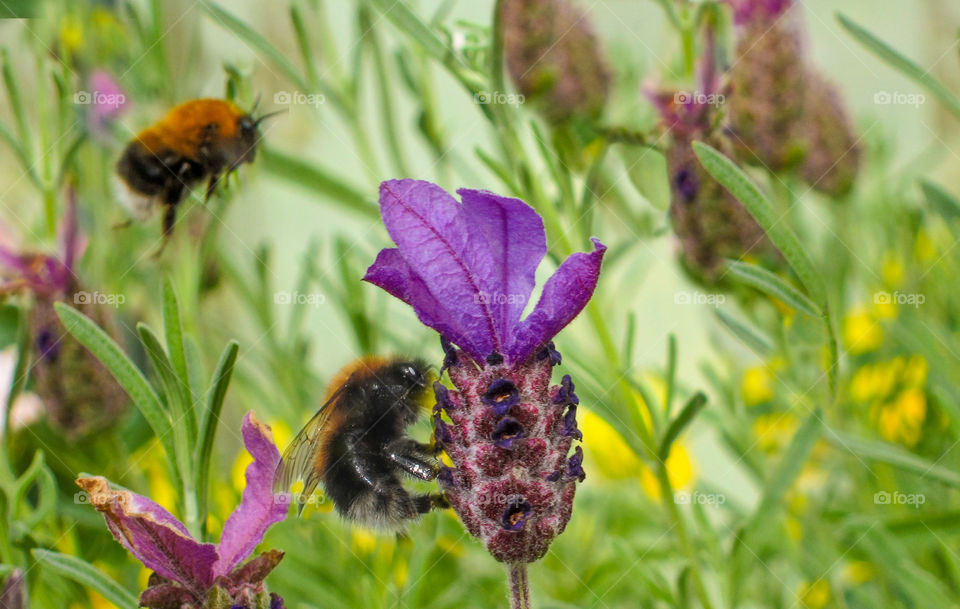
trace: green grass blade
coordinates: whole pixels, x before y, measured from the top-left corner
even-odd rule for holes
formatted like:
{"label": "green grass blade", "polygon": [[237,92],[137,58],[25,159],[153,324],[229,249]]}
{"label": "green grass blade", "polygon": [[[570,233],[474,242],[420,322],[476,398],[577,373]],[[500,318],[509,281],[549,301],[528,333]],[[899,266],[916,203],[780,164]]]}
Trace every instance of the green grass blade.
{"label": "green grass blade", "polygon": [[837,18],[841,25],[856,40],[886,63],[921,86],[938,99],[952,115],[960,119],[960,100],[949,91],[942,83],[912,60],[906,57],[870,32],[842,14],[838,14]]}
{"label": "green grass blade", "polygon": [[199,442],[196,455],[197,470],[197,486],[199,513],[201,520],[201,526],[205,528],[208,500],[208,489],[209,471],[212,449],[226,392],[230,382],[240,345],[235,341],[231,341],[224,350],[215,370],[207,397],[207,404],[201,421]]}
{"label": "green grass blade", "polygon": [[176,473],[178,487],[182,489],[182,482],[179,478],[179,471],[176,466],[176,455],[170,419],[157,394],[142,373],[107,334],[90,319],[72,307],[58,302],[55,306],[56,311],[65,328],[103,364],[126,392],[151,427],[164,449],[170,462],[172,471]]}
{"label": "green grass blade", "polygon": [[172,364],[183,400],[184,409],[182,421],[186,426],[190,446],[194,445],[197,439],[197,419],[194,407],[194,398],[190,384],[190,380],[183,339],[183,330],[178,299],[174,288],[169,278],[165,277],[163,281],[163,314],[165,334],[169,359]]}
{"label": "green grass blade", "polygon": [[35,547],[31,552],[34,558],[47,567],[62,575],[96,591],[113,604],[122,609],[133,609],[139,606],[138,598],[126,590],[102,571],[85,561],[75,557]]}
{"label": "green grass blade", "polygon": [[728,273],[742,282],[780,300],[789,306],[808,315],[818,318],[822,318],[822,310],[805,295],[787,281],[766,269],[757,265],[734,260],[728,263]]}

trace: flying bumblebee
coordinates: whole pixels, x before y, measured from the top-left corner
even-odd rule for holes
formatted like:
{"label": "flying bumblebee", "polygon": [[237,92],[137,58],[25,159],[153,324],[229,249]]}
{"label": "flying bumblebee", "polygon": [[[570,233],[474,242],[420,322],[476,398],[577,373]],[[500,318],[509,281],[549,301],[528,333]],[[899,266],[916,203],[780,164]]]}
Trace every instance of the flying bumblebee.
{"label": "flying bumblebee", "polygon": [[169,239],[175,223],[177,206],[199,182],[207,180],[205,201],[213,194],[221,177],[254,160],[260,135],[258,126],[269,114],[256,119],[250,114],[231,102],[217,99],[197,99],[176,106],[160,121],[142,131],[129,142],[116,166],[123,192],[118,194],[135,219],[147,220],[157,206],[163,207],[163,237]]}
{"label": "flying bumblebee", "polygon": [[387,530],[402,530],[406,522],[434,509],[448,506],[442,494],[411,494],[402,486],[402,475],[426,481],[435,479],[439,470],[432,446],[415,441],[407,435],[407,428],[418,419],[427,386],[427,365],[420,361],[365,357],[344,368],[331,383],[331,391],[325,404],[305,426],[287,448],[276,471],[273,488],[275,494],[288,493],[294,481],[302,481],[304,485],[298,499],[298,511],[302,512],[305,501],[322,481],[325,494],[343,517],[369,527]]}

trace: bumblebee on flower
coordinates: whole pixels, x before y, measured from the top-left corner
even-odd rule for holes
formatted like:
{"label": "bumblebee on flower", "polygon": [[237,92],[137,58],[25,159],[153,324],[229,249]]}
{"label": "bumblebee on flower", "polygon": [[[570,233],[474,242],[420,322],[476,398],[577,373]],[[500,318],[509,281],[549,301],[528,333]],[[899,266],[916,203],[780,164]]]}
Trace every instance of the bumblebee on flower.
{"label": "bumblebee on flower", "polygon": [[[536,270],[547,251],[542,218],[525,202],[479,190],[459,189],[462,205],[440,187],[425,181],[395,180],[382,183],[379,202],[386,227],[398,247],[382,250],[364,278],[413,307],[421,322],[439,332],[445,354],[444,364],[455,390],[435,382],[434,425],[438,446],[445,450],[455,466],[442,470],[439,480],[449,502],[471,534],[480,538],[495,558],[511,565],[511,592],[516,607],[528,594],[524,564],[540,559],[570,519],[576,482],[584,480],[583,453],[579,445],[570,453],[573,440],[583,440],[575,420],[579,401],[571,376],[564,376],[559,385],[550,386],[553,367],[562,361],[552,339],[579,314],[594,292],[606,247],[595,238],[593,252],[571,254],[545,284],[541,298],[526,318],[521,319],[525,303],[534,287]],[[477,298],[477,294],[505,294],[516,298]]]}

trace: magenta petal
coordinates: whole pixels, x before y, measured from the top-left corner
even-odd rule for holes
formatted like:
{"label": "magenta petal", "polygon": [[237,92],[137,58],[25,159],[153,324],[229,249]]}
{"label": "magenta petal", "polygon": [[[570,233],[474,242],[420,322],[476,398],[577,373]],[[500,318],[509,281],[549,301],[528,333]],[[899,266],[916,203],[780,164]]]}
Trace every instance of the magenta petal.
{"label": "magenta petal", "polygon": [[380,190],[381,213],[388,231],[412,271],[408,292],[410,302],[424,324],[434,328],[452,342],[457,344],[477,360],[482,360],[493,351],[502,350],[502,340],[495,314],[482,295],[498,292],[498,273],[488,245],[479,231],[472,231],[465,220],[462,208],[446,191],[429,182],[405,179],[382,182]]}
{"label": "magenta petal", "polygon": [[470,230],[479,232],[487,243],[493,258],[500,293],[485,295],[494,308],[495,315],[500,325],[499,330],[500,336],[509,337],[514,326],[518,323],[535,284],[536,270],[547,251],[543,221],[533,208],[519,199],[500,196],[485,190],[460,189],[456,192],[462,198],[464,216]]}
{"label": "magenta petal", "polygon": [[88,494],[90,503],[99,511],[103,513],[108,527],[118,541],[123,546],[147,567],[167,579],[175,581],[192,590],[202,594],[213,581],[212,568],[218,557],[215,545],[199,543],[190,536],[185,526],[163,508],[148,498],[126,490],[112,490],[104,477],[79,478],[77,482]]}
{"label": "magenta petal", "polygon": [[515,337],[505,354],[514,363],[522,362],[538,348],[556,335],[579,314],[591,297],[596,286],[604,253],[607,248],[598,239],[592,239],[595,249],[590,253],[575,253],[568,257],[546,283],[542,294],[535,308],[516,328]]}
{"label": "magenta petal", "polygon": [[229,574],[234,567],[250,555],[263,538],[269,527],[285,518],[290,504],[275,500],[273,489],[274,474],[282,457],[273,441],[271,427],[261,424],[251,411],[245,417],[242,426],[242,434],[246,449],[254,459],[245,472],[246,484],[240,504],[225,522],[218,547],[220,559],[213,568],[214,577]]}

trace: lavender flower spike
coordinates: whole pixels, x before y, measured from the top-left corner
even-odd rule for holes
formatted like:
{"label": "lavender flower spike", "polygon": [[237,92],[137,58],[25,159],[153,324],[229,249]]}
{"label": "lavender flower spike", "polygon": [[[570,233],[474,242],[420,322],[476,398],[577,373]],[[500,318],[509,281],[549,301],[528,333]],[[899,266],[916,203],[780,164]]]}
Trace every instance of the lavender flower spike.
{"label": "lavender flower spike", "polygon": [[576,482],[584,478],[580,448],[570,455],[571,442],[582,437],[575,424],[577,399],[572,380],[565,376],[562,386],[549,386],[553,367],[561,359],[550,340],[578,315],[594,293],[606,247],[594,238],[594,252],[571,254],[547,282],[538,303],[524,320],[520,318],[534,286],[535,271],[547,250],[542,220],[533,209],[520,200],[476,190],[459,189],[462,205],[438,186],[424,181],[400,180],[381,184],[381,212],[388,231],[398,248],[382,250],[364,278],[412,306],[422,323],[440,332],[446,356],[444,362],[456,392],[436,382],[435,437],[455,465],[440,472],[439,480],[449,502],[471,534],[481,539],[495,559],[508,563],[515,604],[528,597],[525,564],[539,559],[570,519]]}
{"label": "lavender flower spike", "polygon": [[104,477],[81,478],[76,481],[89,495],[90,503],[104,515],[108,527],[118,542],[153,572],[148,587],[140,596],[140,605],[152,609],[175,607],[186,609],[281,609],[284,603],[278,595],[266,593],[264,579],[283,557],[282,551],[270,550],[239,566],[262,540],[267,528],[286,517],[288,504],[274,501],[272,490],[273,473],[281,457],[273,441],[271,430],[249,413],[244,419],[242,429],[244,444],[254,460],[246,469],[246,486],[240,503],[225,523],[219,544],[201,543],[194,539],[183,524],[162,507],[148,498],[126,490],[113,490]]}

